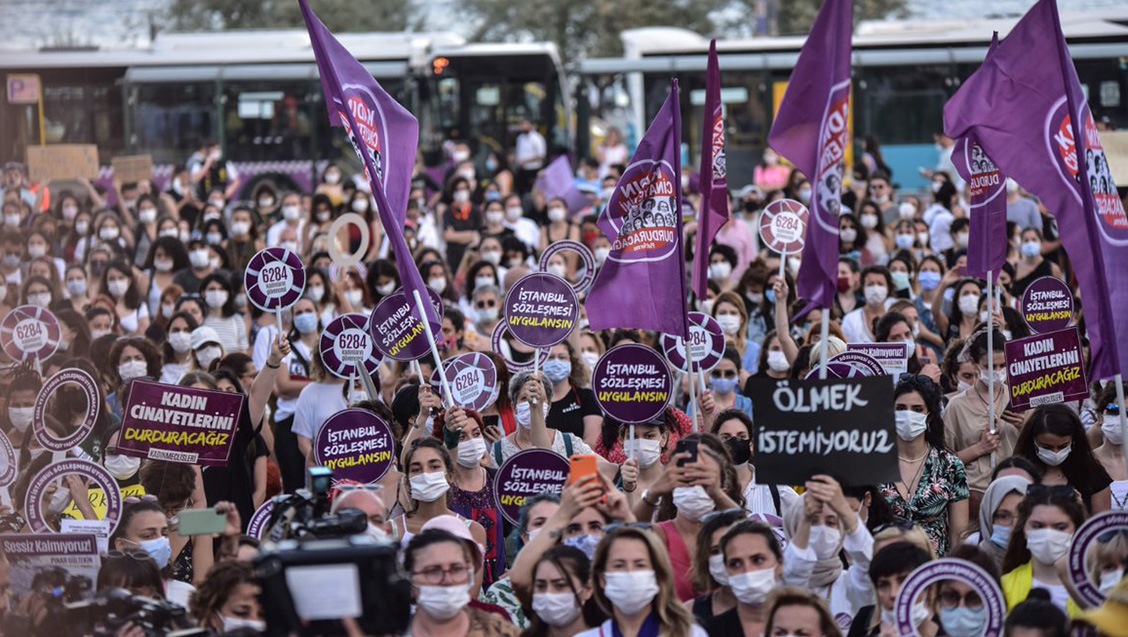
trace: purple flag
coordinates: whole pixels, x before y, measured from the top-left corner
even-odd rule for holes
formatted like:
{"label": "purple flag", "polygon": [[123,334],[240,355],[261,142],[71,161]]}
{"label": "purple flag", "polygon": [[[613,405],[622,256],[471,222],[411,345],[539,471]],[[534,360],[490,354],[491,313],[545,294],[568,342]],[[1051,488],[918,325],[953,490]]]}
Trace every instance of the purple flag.
{"label": "purple flag", "polygon": [[705,298],[707,290],[709,251],[716,234],[729,218],[726,160],[724,150],[725,143],[723,114],[720,96],[721,86],[715,39],[710,44],[705,101],[703,113],[704,119],[700,171],[701,206],[699,211],[692,277],[692,288],[699,298]]}
{"label": "purple flag", "polygon": [[539,189],[545,194],[547,200],[558,198],[562,199],[568,207],[570,215],[589,206],[591,202],[584,193],[577,188],[574,175],[568,155],[561,155],[546,167],[534,186]]}
{"label": "purple flag", "polygon": [[638,328],[687,337],[685,260],[683,256],[682,237],[680,161],[681,127],[677,80],[673,80],[670,93],[648,129],[598,220],[598,225],[612,243],[611,253],[598,273],[585,302],[591,329],[595,331],[614,328]]}
{"label": "purple flag", "polygon": [[[403,233],[411,180],[418,142],[418,122],[412,115],[385,92],[366,69],[343,47],[309,8],[306,0],[299,0],[319,71],[331,125],[343,127],[362,162],[375,199],[378,213],[392,248],[402,284],[409,300],[417,290],[424,300],[428,299],[423,281],[407,246]],[[431,328],[437,332],[441,327],[441,322],[430,303],[423,302]]]}
{"label": "purple flag", "polygon": [[1102,144],[1067,49],[1054,0],[1039,0],[977,71],[963,85],[944,108],[945,130],[953,139],[974,134],[979,143],[1000,169],[1041,199],[1056,218],[1061,238],[1072,262],[1085,306],[1086,323],[1091,346],[1092,378],[1107,379],[1128,367],[1128,347],[1118,348],[1117,343],[1128,343],[1128,285],[1109,285],[1128,276],[1128,222],[1109,170]]}
{"label": "purple flag", "polygon": [[812,182],[814,193],[809,204],[810,218],[797,288],[798,295],[809,302],[806,310],[832,307],[835,293],[839,252],[839,218],[846,149],[850,141],[848,133],[848,112],[851,84],[850,75],[852,19],[852,0],[826,0],[821,9],[802,49],[768,138],[770,146],[793,163]]}

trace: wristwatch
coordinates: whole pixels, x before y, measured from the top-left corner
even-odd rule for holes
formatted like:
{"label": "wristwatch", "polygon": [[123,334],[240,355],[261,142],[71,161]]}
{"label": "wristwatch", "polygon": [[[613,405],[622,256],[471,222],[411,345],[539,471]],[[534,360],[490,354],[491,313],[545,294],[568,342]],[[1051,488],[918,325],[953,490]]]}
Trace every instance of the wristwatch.
{"label": "wristwatch", "polygon": [[658,504],[657,502],[653,502],[649,500],[650,491],[648,490],[644,490],[641,496],[641,501],[647,505],[653,508],[657,508]]}

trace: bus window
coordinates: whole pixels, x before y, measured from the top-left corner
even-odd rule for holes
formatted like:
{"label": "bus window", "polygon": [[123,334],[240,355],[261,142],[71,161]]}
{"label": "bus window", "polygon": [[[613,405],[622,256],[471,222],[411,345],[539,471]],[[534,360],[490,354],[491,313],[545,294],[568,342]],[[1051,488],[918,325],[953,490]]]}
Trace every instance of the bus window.
{"label": "bus window", "polygon": [[306,159],[311,157],[311,129],[313,118],[309,111],[310,103],[309,98],[310,84],[305,82],[233,82],[225,85],[224,116],[226,142],[225,149],[231,159],[237,161],[280,161]]}
{"label": "bus window", "polygon": [[132,147],[140,154],[151,154],[154,162],[180,164],[184,163],[204,139],[214,139],[217,134],[214,105],[215,101],[214,83],[207,82],[195,83],[180,83],[142,84],[134,86],[133,134]]}

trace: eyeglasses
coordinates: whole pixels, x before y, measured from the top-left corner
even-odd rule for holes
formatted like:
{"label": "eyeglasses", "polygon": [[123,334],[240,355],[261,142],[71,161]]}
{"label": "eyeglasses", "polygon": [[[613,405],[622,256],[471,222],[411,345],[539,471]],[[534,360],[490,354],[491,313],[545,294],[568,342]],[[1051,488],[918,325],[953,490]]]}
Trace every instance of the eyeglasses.
{"label": "eyeglasses", "polygon": [[124,498],[124,504],[136,505],[142,502],[158,503],[158,499],[157,496],[150,494],[139,496],[131,496]]}
{"label": "eyeglasses", "polygon": [[916,382],[927,387],[933,387],[934,385],[932,379],[927,376],[913,374],[908,372],[900,374],[898,378],[898,382]]}
{"label": "eyeglasses", "polygon": [[473,569],[465,564],[455,564],[446,569],[437,565],[429,567],[413,572],[413,576],[418,578],[423,583],[429,585],[440,585],[446,576],[451,584],[466,584],[472,576]]}
{"label": "eyeglasses", "polygon": [[737,377],[737,372],[734,370],[725,370],[715,369],[710,372],[711,377],[716,378],[727,378],[729,379]]}
{"label": "eyeglasses", "polygon": [[978,609],[983,607],[983,600],[978,594],[972,591],[964,595],[952,590],[946,590],[939,595],[942,608],[951,610],[959,607],[961,603],[970,609]]}
{"label": "eyeglasses", "polygon": [[1106,544],[1114,540],[1117,536],[1122,535],[1128,538],[1128,529],[1122,528],[1117,528],[1104,532],[1097,537],[1098,541],[1103,544]]}
{"label": "eyeglasses", "polygon": [[719,518],[725,518],[732,517],[734,522],[747,516],[746,510],[739,508],[733,508],[720,511],[714,511],[702,516],[700,520],[702,524],[707,524],[713,520]]}
{"label": "eyeglasses", "polygon": [[646,522],[615,522],[604,527],[603,530],[606,535],[614,532],[619,529],[626,528],[631,528],[640,530],[649,531],[653,529],[653,524]]}
{"label": "eyeglasses", "polygon": [[489,307],[496,307],[497,301],[492,299],[487,301],[479,301],[475,304],[478,309],[483,309]]}
{"label": "eyeglasses", "polygon": [[140,562],[150,561],[153,559],[146,551],[136,550],[131,550],[124,551],[112,550],[106,553],[106,559],[133,559]]}

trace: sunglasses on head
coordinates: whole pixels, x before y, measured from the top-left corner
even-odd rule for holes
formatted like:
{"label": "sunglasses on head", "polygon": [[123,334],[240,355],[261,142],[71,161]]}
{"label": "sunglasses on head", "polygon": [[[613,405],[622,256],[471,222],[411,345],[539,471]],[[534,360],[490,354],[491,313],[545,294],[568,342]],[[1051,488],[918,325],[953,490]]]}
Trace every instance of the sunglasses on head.
{"label": "sunglasses on head", "polygon": [[648,531],[652,530],[653,524],[646,522],[615,522],[604,527],[604,533],[609,534],[614,532],[618,529],[625,528],[630,528]]}
{"label": "sunglasses on head", "polygon": [[1033,484],[1028,486],[1026,495],[1029,497],[1041,497],[1045,496],[1054,497],[1062,497],[1071,499],[1075,496],[1076,492],[1072,486],[1064,485],[1055,485]]}
{"label": "sunglasses on head", "polygon": [[715,519],[722,517],[727,518],[731,517],[733,523],[747,517],[747,513],[744,509],[736,508],[711,512],[701,517],[701,523],[706,524]]}
{"label": "sunglasses on head", "polygon": [[884,531],[891,529],[896,529],[904,533],[911,531],[915,527],[915,523],[909,520],[898,520],[896,521],[880,525],[873,530],[872,535],[876,536]]}

